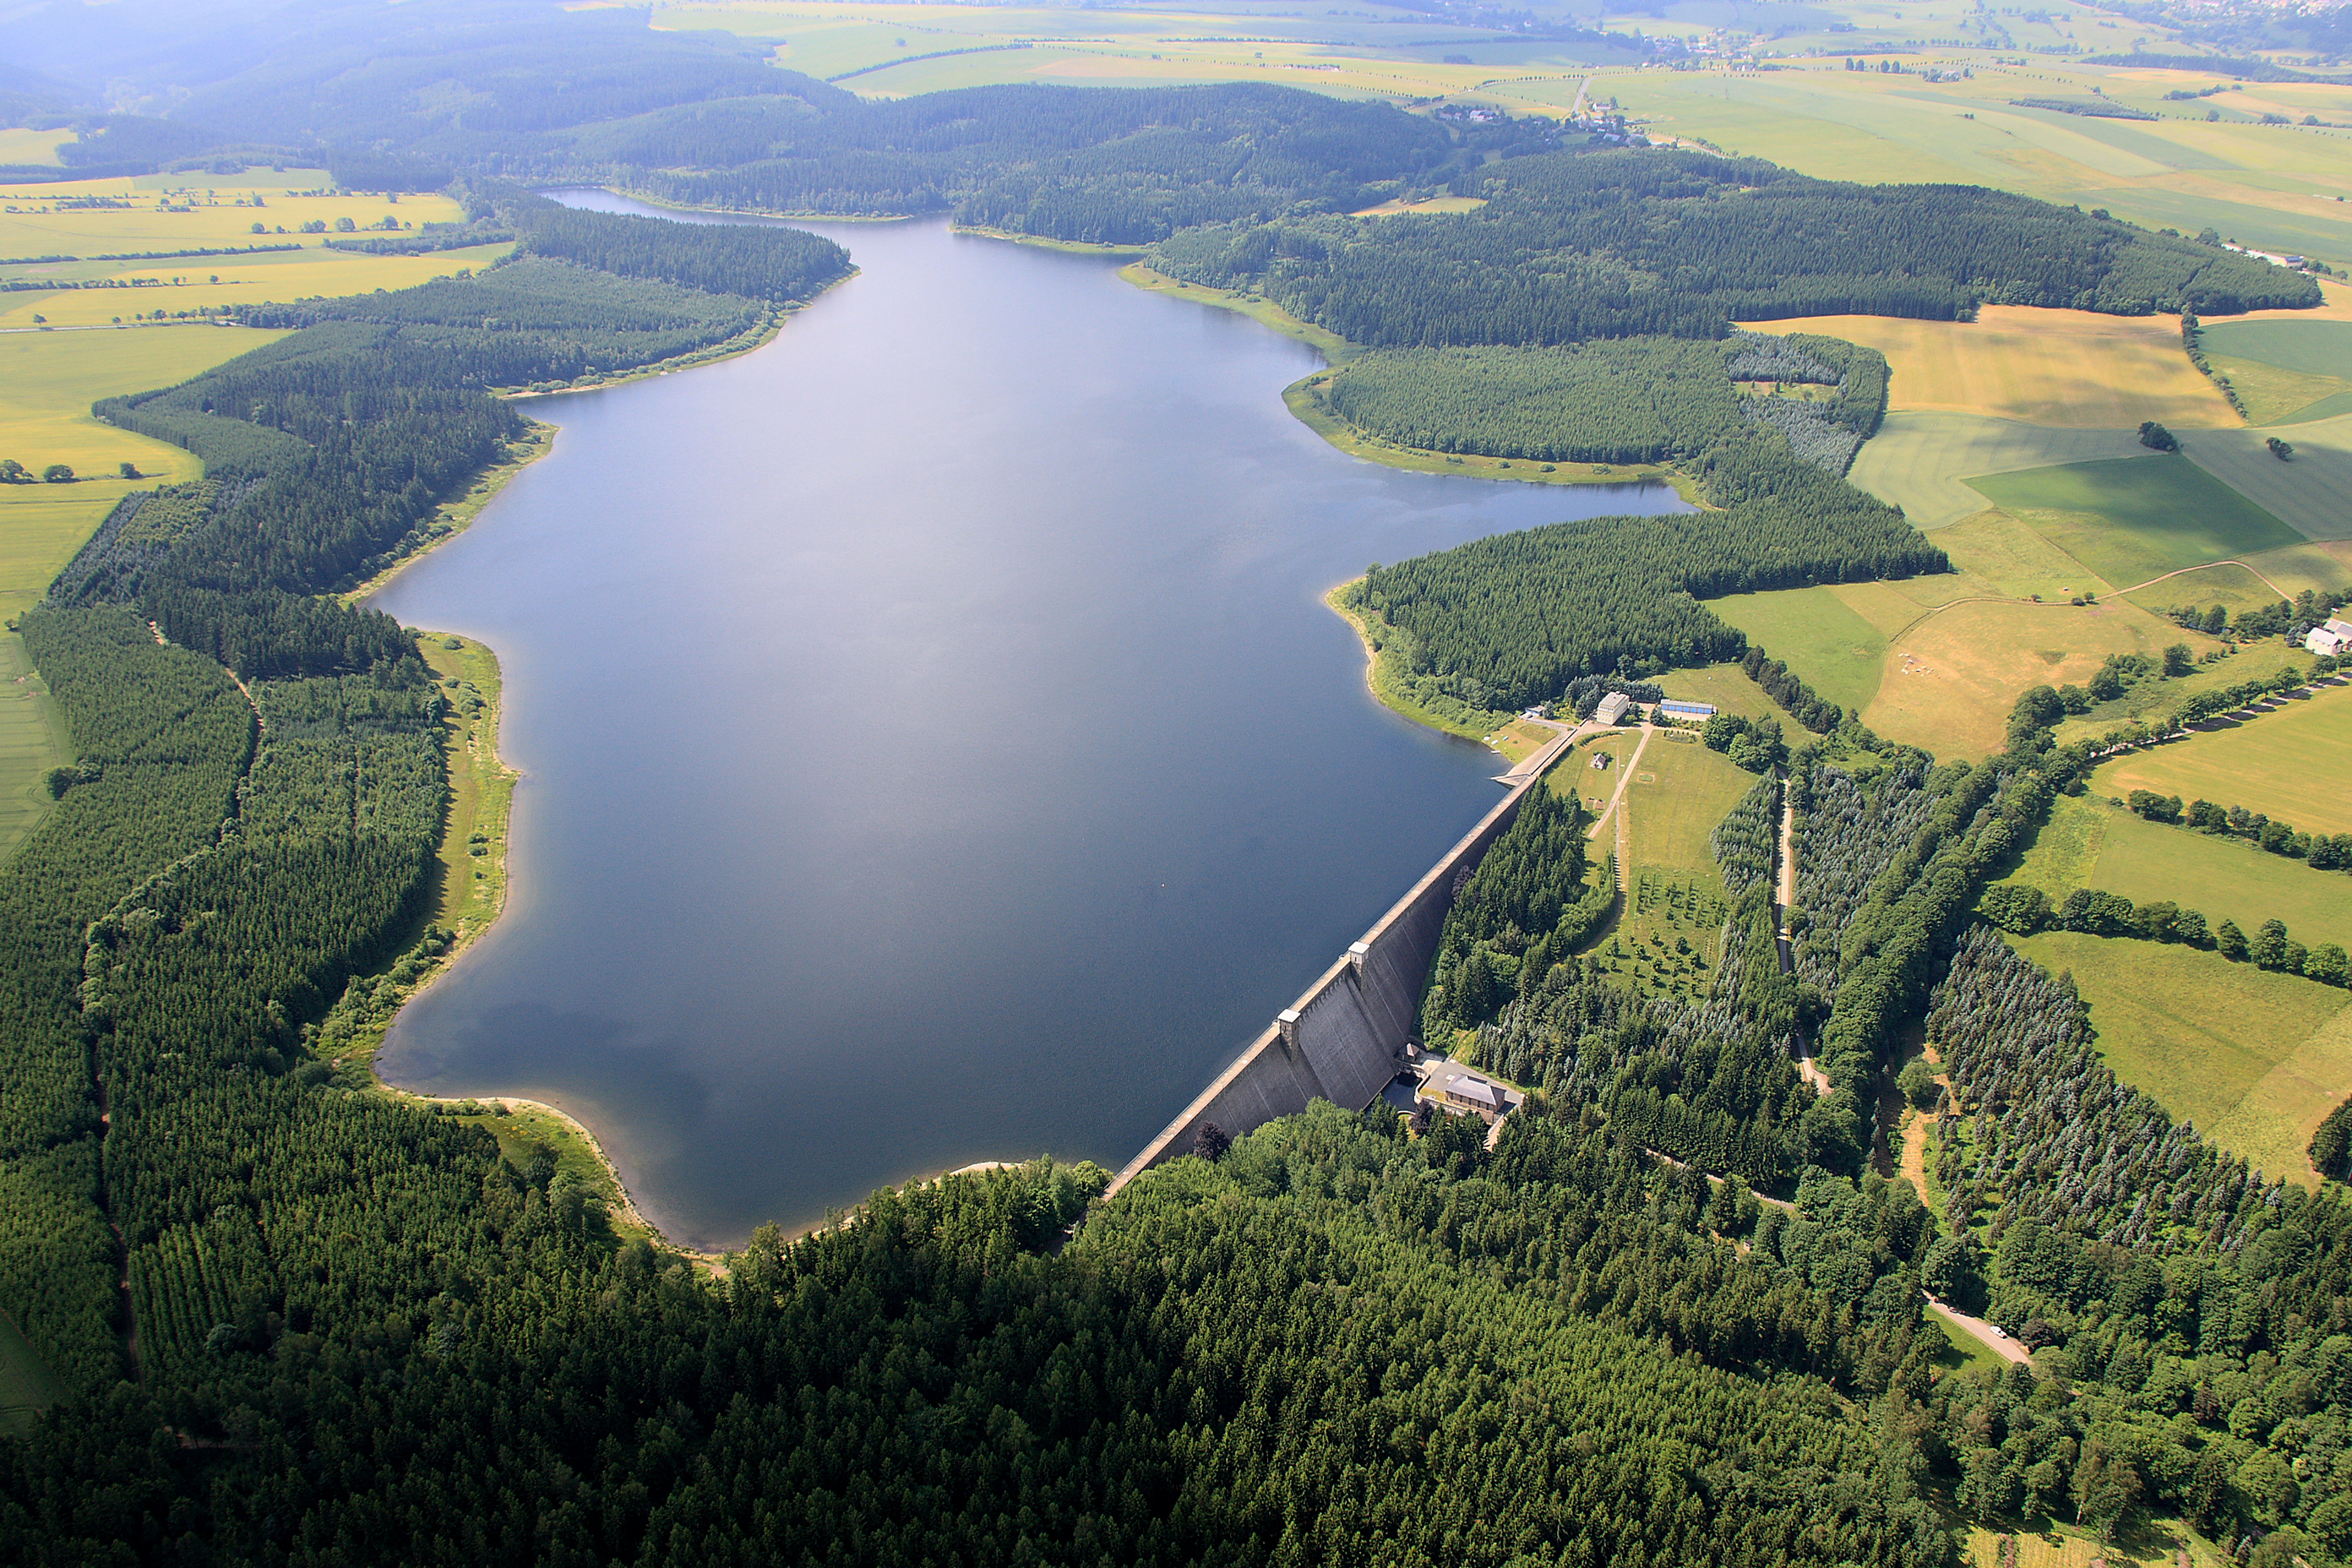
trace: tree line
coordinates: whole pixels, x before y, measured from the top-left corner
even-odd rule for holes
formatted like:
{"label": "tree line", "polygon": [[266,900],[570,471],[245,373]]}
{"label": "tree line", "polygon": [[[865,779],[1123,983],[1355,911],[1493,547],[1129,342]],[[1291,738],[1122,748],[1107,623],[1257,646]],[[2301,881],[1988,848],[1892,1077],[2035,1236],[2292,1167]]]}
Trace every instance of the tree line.
{"label": "tree line", "polygon": [[2352,836],[2298,832],[2290,825],[2239,805],[2225,807],[2200,798],[2184,805],[2178,795],[2165,796],[2146,789],[2134,789],[2124,803],[2136,815],[2148,821],[2181,826],[2215,837],[2241,837],[2276,856],[2302,860],[2315,869],[2352,869]]}
{"label": "tree line", "polygon": [[2293,940],[2285,924],[2275,918],[2263,921],[2251,938],[2230,919],[2210,925],[2203,913],[2161,900],[2137,905],[2120,895],[2091,888],[2074,889],[2055,904],[2041,889],[2024,883],[2004,883],[1987,889],[1980,907],[1986,919],[2000,929],[2021,936],[2049,930],[2180,943],[2218,953],[2234,963],[2251,963],[2264,970],[2300,975],[2337,986],[2352,985],[2352,973],[2343,945],[2326,942],[2312,947]]}
{"label": "tree line", "polygon": [[2065,1376],[2082,1397],[2055,1400],[2009,1374],[1990,1383],[1949,1379],[1942,1404],[1948,1458],[1962,1509],[1979,1521],[2025,1508],[2074,1516],[2111,1535],[2135,1508],[2178,1512],[2225,1544],[2265,1541],[2273,1560],[2325,1561],[2352,1552],[2352,1493],[2340,1455],[2310,1456],[2304,1435],[2338,1421],[2352,1389],[2346,1300],[2352,1259],[2352,1205],[2252,1173],[2107,1071],[2070,981],[2047,975],[1980,926],[1963,939],[1928,1010],[1928,1037],[1940,1043],[1961,1136],[1944,1138],[1931,1154],[1953,1228],[1986,1280],[1988,1315],[2041,1352],[2037,1368]]}

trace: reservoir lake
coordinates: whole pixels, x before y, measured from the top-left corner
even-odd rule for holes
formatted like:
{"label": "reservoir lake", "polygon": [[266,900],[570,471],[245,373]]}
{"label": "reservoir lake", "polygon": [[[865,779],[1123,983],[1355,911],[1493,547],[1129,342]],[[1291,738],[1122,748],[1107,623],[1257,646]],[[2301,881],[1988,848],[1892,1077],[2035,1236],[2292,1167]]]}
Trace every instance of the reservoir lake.
{"label": "reservoir lake", "polygon": [[[764,1220],[803,1227],[887,1183],[1042,1152],[1119,1166],[1499,797],[1494,753],[1407,723],[1370,697],[1360,644],[1319,596],[1365,566],[1574,516],[1687,510],[1665,487],[1547,488],[1391,470],[1334,451],[1285,411],[1280,389],[1320,364],[1313,352],[1235,314],[1123,284],[1112,261],[964,236],[934,222],[804,226],[846,245],[861,269],[743,358],[618,387],[530,400],[526,411],[562,428],[552,455],[520,473],[467,531],[398,575],[373,602],[410,625],[482,637],[504,662],[503,755],[518,768],[508,910],[465,958],[402,1012],[379,1061],[388,1080],[428,1094],[522,1094],[559,1104],[594,1129],[646,1215],[683,1245],[734,1247]],[[656,213],[604,193],[572,192],[570,205]]]}

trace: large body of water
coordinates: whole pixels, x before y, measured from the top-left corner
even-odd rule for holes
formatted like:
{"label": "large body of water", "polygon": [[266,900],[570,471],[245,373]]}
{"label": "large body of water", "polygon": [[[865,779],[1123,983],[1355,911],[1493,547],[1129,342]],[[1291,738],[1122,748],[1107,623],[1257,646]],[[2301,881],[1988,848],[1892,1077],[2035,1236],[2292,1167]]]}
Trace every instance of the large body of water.
{"label": "large body of water", "polygon": [[[465,535],[403,574],[375,602],[407,623],[479,636],[500,652],[507,679],[503,752],[520,768],[509,912],[471,954],[402,1014],[382,1060],[389,1079],[430,1093],[534,1095],[594,1126],[647,1215],[682,1242],[733,1246],[764,1219],[801,1226],[887,1182],[1037,1152],[1121,1163],[1496,798],[1492,754],[1407,724],[1371,701],[1357,640],[1318,597],[1371,562],[1575,515],[1681,508],[1664,488],[1575,490],[1400,473],[1343,457],[1288,416],[1278,391],[1318,363],[1310,352],[1235,315],[1125,286],[1108,262],[959,236],[929,223],[830,227],[863,268],[757,353],[717,366],[530,405],[562,428],[553,455],[521,473]],[[588,193],[578,204],[647,211]]]}

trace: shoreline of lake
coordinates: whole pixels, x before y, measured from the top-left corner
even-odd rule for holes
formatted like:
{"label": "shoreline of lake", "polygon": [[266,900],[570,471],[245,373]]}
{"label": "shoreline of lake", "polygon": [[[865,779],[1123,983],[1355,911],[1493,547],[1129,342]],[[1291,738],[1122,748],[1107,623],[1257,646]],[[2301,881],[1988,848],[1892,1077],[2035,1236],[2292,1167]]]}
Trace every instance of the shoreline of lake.
{"label": "shoreline of lake", "polygon": [[[496,922],[400,1009],[382,1047],[386,1085],[442,1099],[532,1098],[593,1127],[609,1177],[667,1247],[721,1251],[769,1220],[797,1232],[886,1189],[997,1158],[1124,1159],[1255,1023],[1252,997],[1276,1006],[1360,913],[1384,907],[1483,802],[1495,755],[1348,691],[1362,648],[1302,609],[1363,554],[1399,558],[1592,511],[1682,510],[1672,493],[1451,485],[1340,458],[1272,402],[1320,356],[1221,311],[1137,306],[1113,259],[1013,245],[968,246],[945,225],[890,225],[859,242],[862,288],[831,294],[770,357],[741,353],[705,376],[626,386],[564,405],[565,461],[504,493],[499,527],[411,563],[376,602],[411,625],[455,627],[507,657],[515,720],[499,742],[535,780],[512,839],[513,886]],[[1111,716],[1149,713],[1129,734],[1139,792],[1105,788],[1088,763]],[[1030,454],[1045,441],[1087,452],[1042,490]],[[942,765],[894,765],[912,747]],[[887,980],[911,961],[922,984]]]}

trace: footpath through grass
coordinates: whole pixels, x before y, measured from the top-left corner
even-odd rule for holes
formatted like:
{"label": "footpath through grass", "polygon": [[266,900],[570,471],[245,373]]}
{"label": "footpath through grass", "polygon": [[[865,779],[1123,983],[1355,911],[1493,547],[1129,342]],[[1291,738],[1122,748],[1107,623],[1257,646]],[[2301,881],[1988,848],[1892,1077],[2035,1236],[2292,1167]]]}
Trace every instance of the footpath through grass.
{"label": "footpath through grass", "polygon": [[[1595,949],[1612,970],[1646,991],[1696,1000],[1706,994],[1720,959],[1721,931],[1729,906],[1709,844],[1715,827],[1759,779],[1700,743],[1695,732],[1666,730],[1652,734],[1622,797],[1630,844],[1630,891],[1615,921]],[[1572,774],[1587,795],[1608,799],[1637,735],[1617,747],[1618,759],[1607,772]],[[1619,839],[1612,825],[1592,845],[1595,861],[1602,868]]]}

